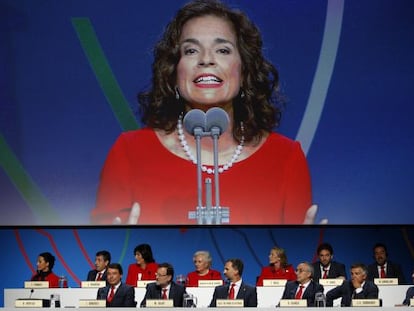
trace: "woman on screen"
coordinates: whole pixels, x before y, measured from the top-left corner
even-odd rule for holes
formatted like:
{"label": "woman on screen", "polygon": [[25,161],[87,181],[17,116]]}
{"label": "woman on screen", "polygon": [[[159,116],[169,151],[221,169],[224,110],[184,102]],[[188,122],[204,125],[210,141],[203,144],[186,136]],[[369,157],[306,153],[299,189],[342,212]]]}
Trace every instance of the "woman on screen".
{"label": "woman on screen", "polygon": [[[152,84],[149,90],[139,94],[142,121],[147,126],[143,129],[122,133],[110,150],[101,173],[96,205],[91,214],[91,221],[95,224],[129,223],[150,224],[198,224],[190,212],[195,211],[198,204],[196,150],[195,138],[183,129],[183,117],[194,108],[206,112],[213,107],[223,108],[229,116],[229,125],[218,141],[218,152],[220,180],[220,206],[228,208],[230,216],[222,222],[232,224],[292,224],[313,223],[317,206],[312,206],[310,173],[300,144],[273,131],[279,124],[281,115],[278,70],[262,55],[262,40],[258,29],[243,12],[231,9],[219,1],[193,1],[182,7],[166,28],[162,38],[155,47],[154,55]],[[214,157],[212,138],[204,137],[201,141],[202,180],[214,179],[213,161]]]}

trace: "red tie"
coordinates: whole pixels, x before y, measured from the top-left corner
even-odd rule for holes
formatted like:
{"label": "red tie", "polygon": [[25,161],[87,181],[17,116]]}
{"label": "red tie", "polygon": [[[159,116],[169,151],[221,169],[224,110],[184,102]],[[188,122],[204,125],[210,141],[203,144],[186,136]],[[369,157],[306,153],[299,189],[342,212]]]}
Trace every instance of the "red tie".
{"label": "red tie", "polygon": [[111,290],[109,296],[107,298],[107,302],[110,303],[113,299],[115,293],[114,289],[116,288],[113,286],[111,286]]}
{"label": "red tie", "polygon": [[231,300],[235,299],[235,293],[234,286],[235,288],[235,283],[232,283],[231,286],[228,297],[228,299],[232,299]]}
{"label": "red tie", "polygon": [[102,273],[100,271],[97,276],[96,281],[101,281],[102,277]]}
{"label": "red tie", "polygon": [[323,271],[324,269],[323,279],[327,279],[328,275],[328,271],[330,270],[324,268]]}
{"label": "red tie", "polygon": [[304,286],[302,285],[300,285],[299,289],[295,296],[295,299],[301,299],[302,297],[302,293]]}
{"label": "red tie", "polygon": [[381,269],[380,274],[381,272],[380,278],[386,278],[385,267],[383,266],[381,266]]}
{"label": "red tie", "polygon": [[162,290],[162,299],[164,299],[164,300],[168,299],[167,294],[167,289],[165,288],[163,289]]}

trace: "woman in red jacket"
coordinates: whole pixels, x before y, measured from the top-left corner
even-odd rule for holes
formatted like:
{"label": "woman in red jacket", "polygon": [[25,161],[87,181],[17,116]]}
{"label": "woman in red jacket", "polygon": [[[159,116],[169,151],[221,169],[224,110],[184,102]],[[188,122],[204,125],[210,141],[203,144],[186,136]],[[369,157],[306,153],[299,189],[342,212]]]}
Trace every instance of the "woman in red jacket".
{"label": "woman in red jacket", "polygon": [[294,269],[292,265],[288,263],[287,256],[284,249],[277,247],[273,247],[270,252],[269,257],[269,266],[263,267],[260,275],[257,281],[257,286],[263,286],[263,280],[268,279],[277,279],[296,280],[296,274]]}
{"label": "woman in red jacket", "polygon": [[51,288],[55,288],[59,287],[59,277],[52,272],[53,266],[54,268],[55,258],[52,254],[48,252],[44,252],[44,253],[39,254],[37,260],[37,273],[32,276],[31,281],[48,281],[49,283],[49,287]]}

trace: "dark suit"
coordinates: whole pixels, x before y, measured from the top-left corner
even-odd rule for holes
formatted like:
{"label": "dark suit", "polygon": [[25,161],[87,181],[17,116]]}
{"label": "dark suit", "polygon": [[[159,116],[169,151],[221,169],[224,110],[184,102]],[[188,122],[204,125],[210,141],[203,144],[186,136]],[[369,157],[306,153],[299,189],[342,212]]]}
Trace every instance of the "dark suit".
{"label": "dark suit", "polygon": [[[330,269],[329,267],[327,278],[331,279],[336,278],[340,276],[346,277],[345,265],[341,263],[333,261],[330,264]],[[313,264],[314,270],[313,281],[317,282],[322,278],[320,266],[320,262],[319,261]]]}
{"label": "dark suit", "polygon": [[403,302],[404,305],[410,305],[410,299],[413,298],[414,298],[414,287],[410,287],[408,289],[407,288],[406,297],[404,301]]}
{"label": "dark suit", "polygon": [[[173,306],[176,307],[183,307],[183,297],[186,292],[184,287],[173,282],[171,282],[169,291],[168,298],[173,300]],[[146,288],[146,292],[144,297],[140,305],[142,307],[146,307],[146,300],[149,299],[161,299],[162,293],[161,287],[154,282],[153,283],[149,283]]]}
{"label": "dark suit", "polygon": [[[110,304],[107,300],[106,307],[136,307],[135,296],[135,292],[134,288],[126,284],[121,283],[121,284],[116,291],[114,296]],[[98,290],[97,299],[107,299],[111,286],[107,285],[106,287],[100,288]]]}
{"label": "dark suit", "polygon": [[342,297],[341,306],[347,306],[345,307],[351,306],[352,299],[378,299],[378,295],[379,291],[377,286],[371,281],[366,280],[363,286],[362,292],[358,293],[359,294],[354,293],[355,288],[354,288],[351,280],[347,281],[344,281],[343,284],[332,289],[326,293],[326,306],[333,306],[333,301],[338,298]]}
{"label": "dark suit", "polygon": [[[306,288],[302,295],[302,299],[306,299],[307,301],[307,305],[308,307],[312,307],[314,306],[315,294],[319,292],[323,293],[324,289],[323,286],[311,280],[309,285]],[[296,281],[288,281],[285,286],[285,288],[281,299],[295,299],[295,296],[298,288],[300,284]]]}
{"label": "dark suit", "polygon": [[[96,270],[90,270],[88,273],[87,277],[87,281],[95,281],[96,279],[96,275],[97,277],[98,271]],[[107,271],[106,269],[101,278],[101,281],[106,281],[107,279]]]}
{"label": "dark suit", "polygon": [[[256,287],[249,285],[244,282],[242,282],[239,290],[235,299],[243,299],[244,303],[244,307],[257,307],[257,294]],[[226,285],[216,286],[214,291],[212,300],[209,307],[216,307],[216,303],[217,299],[228,299],[229,288],[229,284]]]}
{"label": "dark suit", "polygon": [[[406,284],[405,278],[402,272],[400,265],[389,261],[387,261],[386,276],[388,278],[398,278],[398,284],[401,285]],[[373,281],[375,277],[376,278],[379,278],[378,267],[377,263],[376,262],[371,264],[368,267],[368,272],[367,279]]]}

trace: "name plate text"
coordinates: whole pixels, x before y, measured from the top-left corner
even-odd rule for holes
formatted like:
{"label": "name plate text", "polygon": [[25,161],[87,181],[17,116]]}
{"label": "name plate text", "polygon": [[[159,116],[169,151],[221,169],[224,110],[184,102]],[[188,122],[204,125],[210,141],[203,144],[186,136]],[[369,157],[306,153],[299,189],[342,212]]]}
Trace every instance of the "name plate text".
{"label": "name plate text", "polygon": [[150,283],[156,282],[154,281],[156,280],[138,280],[137,283],[137,287],[140,288],[146,288],[146,286]]}
{"label": "name plate text", "polygon": [[153,307],[157,308],[164,307],[170,307],[168,308],[174,307],[172,299],[147,299],[146,302],[146,307]]}
{"label": "name plate text", "polygon": [[344,280],[342,279],[338,279],[334,278],[336,279],[319,279],[319,284],[325,286],[338,286],[342,285],[342,284]]}
{"label": "name plate text", "polygon": [[82,281],[81,283],[81,287],[84,288],[99,288],[107,286],[105,281]]}
{"label": "name plate text", "polygon": [[221,280],[199,280],[198,282],[198,286],[201,287],[214,287],[223,285],[223,281]]}
{"label": "name plate text", "polygon": [[281,299],[280,302],[280,307],[307,307],[307,300],[305,299]]}
{"label": "name plate text", "polygon": [[42,299],[19,299],[15,301],[15,307],[18,308],[41,308],[43,307],[43,303]]}
{"label": "name plate text", "polygon": [[106,300],[102,299],[101,300],[91,299],[80,299],[79,302],[79,307],[82,308],[105,308],[106,306]]}
{"label": "name plate text", "polygon": [[287,281],[286,279],[264,279],[263,282],[263,286],[266,287],[281,287],[286,285]]}
{"label": "name plate text", "polygon": [[36,288],[49,288],[49,282],[47,281],[25,281],[24,284],[24,288],[31,288],[29,289]]}
{"label": "name plate text", "polygon": [[377,285],[398,285],[398,278],[374,278],[374,283]]}
{"label": "name plate text", "polygon": [[217,299],[216,302],[216,306],[219,307],[244,307],[244,300],[242,299]]}
{"label": "name plate text", "polygon": [[352,306],[355,307],[379,307],[380,305],[380,300],[378,299],[353,299],[352,302]]}

